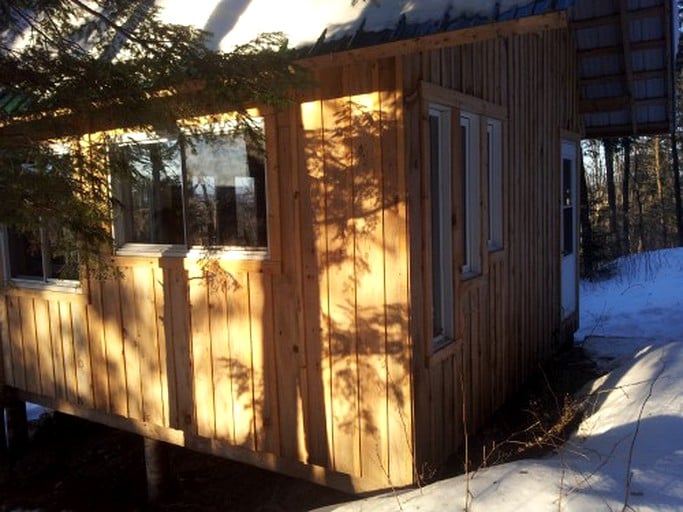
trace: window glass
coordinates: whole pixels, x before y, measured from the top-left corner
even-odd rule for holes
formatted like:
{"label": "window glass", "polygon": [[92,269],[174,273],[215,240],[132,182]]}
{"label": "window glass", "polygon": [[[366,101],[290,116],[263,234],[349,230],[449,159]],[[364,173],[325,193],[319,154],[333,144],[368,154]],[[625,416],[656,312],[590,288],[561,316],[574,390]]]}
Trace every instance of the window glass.
{"label": "window glass", "polygon": [[208,133],[194,135],[182,135],[175,141],[159,140],[141,140],[141,136],[131,135],[139,141],[114,145],[111,150],[113,194],[116,207],[115,224],[115,238],[118,246],[128,243],[197,246],[219,246],[232,248],[265,250],[267,246],[266,165],[263,143],[249,141],[244,136]]}
{"label": "window glass", "polygon": [[7,230],[7,242],[9,257],[10,277],[14,278],[47,281],[51,279],[68,280],[79,280],[79,261],[77,251],[71,248],[76,246],[67,230],[57,228],[45,223],[43,227],[37,231],[21,232],[11,228]]}
{"label": "window glass", "polygon": [[115,199],[118,205],[116,237],[118,243],[182,244],[184,240],[180,155],[177,144],[166,141],[121,144],[112,150],[112,164],[115,171],[114,189]]}
{"label": "window glass", "polygon": [[266,230],[265,163],[264,156],[254,144],[248,144],[244,138],[235,138],[226,136],[191,139],[185,147],[185,157],[187,176],[187,198],[189,245],[214,245],[265,248],[267,244]]}

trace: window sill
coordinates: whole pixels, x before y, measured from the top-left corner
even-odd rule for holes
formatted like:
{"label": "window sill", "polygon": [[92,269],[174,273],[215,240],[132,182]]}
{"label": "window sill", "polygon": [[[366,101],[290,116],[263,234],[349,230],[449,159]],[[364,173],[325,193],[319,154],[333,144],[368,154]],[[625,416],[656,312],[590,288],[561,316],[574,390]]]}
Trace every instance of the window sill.
{"label": "window sill", "polygon": [[447,347],[456,341],[454,340],[456,339],[441,335],[433,339],[432,344],[432,350],[434,354],[441,350]]}
{"label": "window sill", "polygon": [[184,267],[196,265],[203,260],[212,259],[217,260],[226,271],[235,271],[279,273],[280,262],[271,259],[268,250],[255,250],[237,249],[226,247],[220,247],[213,249],[207,249],[199,247],[187,248],[181,245],[130,244],[126,244],[115,251],[115,258],[120,258],[124,261],[142,257],[152,264],[161,260],[167,260],[166,264],[159,263],[161,267],[177,264],[172,261],[179,262],[184,261]]}
{"label": "window sill", "polygon": [[488,242],[487,246],[488,250],[490,253],[497,252],[504,250],[504,245],[499,243],[489,242]]}
{"label": "window sill", "polygon": [[80,281],[73,280],[53,279],[46,281],[36,280],[25,278],[11,278],[8,282],[8,287],[11,289],[16,289],[33,290],[41,292],[52,292],[72,294],[80,294],[83,292]]}
{"label": "window sill", "polygon": [[227,247],[208,248],[194,247],[190,248],[180,245],[138,244],[127,244],[115,250],[115,256],[127,256],[160,258],[165,257],[184,258],[198,260],[206,258],[215,258],[221,260],[248,261],[265,261],[269,259],[269,253],[265,250],[257,250],[239,249]]}
{"label": "window sill", "polygon": [[462,269],[461,280],[463,281],[467,281],[472,280],[483,275],[481,271],[475,271],[464,269]]}

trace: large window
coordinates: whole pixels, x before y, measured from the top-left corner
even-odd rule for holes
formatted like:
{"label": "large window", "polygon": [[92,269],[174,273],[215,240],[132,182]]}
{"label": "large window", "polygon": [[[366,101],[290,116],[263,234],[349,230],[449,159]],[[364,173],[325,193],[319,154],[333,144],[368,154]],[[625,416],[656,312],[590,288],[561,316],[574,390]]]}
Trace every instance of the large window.
{"label": "large window", "polygon": [[462,226],[463,242],[463,265],[462,270],[464,275],[473,275],[481,273],[481,181],[479,129],[480,119],[478,115],[462,111],[460,118],[461,135],[460,140],[461,146],[462,191],[463,195],[462,199],[464,215]]}
{"label": "large window", "polygon": [[446,107],[431,104],[429,111],[429,143],[431,219],[432,304],[432,322],[434,344],[442,344],[452,340],[454,336],[453,279],[453,252],[451,215],[452,209],[452,177],[451,138],[451,111]]}
{"label": "large window", "polygon": [[246,137],[232,134],[209,132],[196,135],[182,135],[174,140],[137,135],[122,137],[111,149],[113,192],[116,207],[115,220],[115,239],[119,247],[128,244],[150,244],[221,247],[232,249],[263,251],[267,249],[267,223],[265,151],[261,143]]}

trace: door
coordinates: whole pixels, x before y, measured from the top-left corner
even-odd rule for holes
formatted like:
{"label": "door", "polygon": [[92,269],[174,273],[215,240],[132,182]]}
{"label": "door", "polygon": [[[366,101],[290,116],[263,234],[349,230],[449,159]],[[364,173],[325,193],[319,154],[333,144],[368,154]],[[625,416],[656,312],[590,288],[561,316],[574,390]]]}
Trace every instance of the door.
{"label": "door", "polygon": [[561,234],[560,238],[561,246],[561,304],[563,321],[575,312],[577,307],[578,287],[578,276],[577,272],[578,262],[578,196],[577,191],[578,187],[577,170],[577,142],[565,140],[562,142],[561,161],[561,199],[560,224]]}

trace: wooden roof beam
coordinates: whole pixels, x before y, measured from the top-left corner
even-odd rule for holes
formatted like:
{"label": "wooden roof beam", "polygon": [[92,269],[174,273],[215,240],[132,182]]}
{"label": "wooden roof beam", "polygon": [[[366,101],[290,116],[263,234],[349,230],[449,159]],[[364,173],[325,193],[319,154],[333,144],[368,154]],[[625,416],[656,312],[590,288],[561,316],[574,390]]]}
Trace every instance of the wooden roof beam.
{"label": "wooden roof beam", "polygon": [[[579,59],[582,59],[595,57],[615,54],[619,54],[623,52],[623,45],[614,45],[582,50],[577,53]],[[649,40],[639,41],[631,44],[630,49],[632,53],[654,49],[663,49],[666,45],[666,39],[653,39]]]}
{"label": "wooden roof beam", "polygon": [[[609,83],[620,82],[626,79],[625,73],[618,73],[620,74],[602,75],[581,78],[578,85],[583,86],[599,85]],[[653,79],[665,79],[667,75],[666,71],[661,69],[651,70],[632,72],[634,82],[635,81]]]}
{"label": "wooden roof beam", "polygon": [[600,113],[617,112],[632,108],[631,115],[635,115],[635,109],[639,107],[659,105],[663,104],[667,105],[669,99],[667,96],[636,99],[632,99],[628,96],[620,96],[618,97],[609,97],[590,100],[586,99],[580,101],[579,108],[581,114],[593,114]]}
{"label": "wooden roof beam", "polygon": [[636,126],[637,122],[635,111],[634,101],[635,91],[633,73],[633,68],[631,50],[631,40],[627,1],[625,0],[619,0],[619,11],[623,50],[624,68],[625,72],[627,89],[629,97],[629,110],[631,118],[632,129],[633,133],[637,132]]}
{"label": "wooden roof beam", "polygon": [[674,82],[675,64],[674,60],[672,35],[673,19],[673,15],[671,2],[664,0],[665,13],[664,20],[666,48],[667,82],[667,112],[669,116],[670,129],[673,130],[675,125],[674,86]]}
{"label": "wooden roof beam", "polygon": [[631,125],[588,126],[585,129],[585,138],[621,137],[628,135],[659,135],[668,133],[671,130],[667,123],[653,123],[649,124],[640,124],[638,127],[638,133],[631,133]]}
{"label": "wooden roof beam", "polygon": [[[621,11],[619,13],[597,17],[587,18],[570,22],[570,27],[573,29],[579,29],[590,28],[620,23],[621,15]],[[662,14],[661,6],[655,6],[636,10],[627,11],[627,17],[629,22],[635,20],[652,17],[661,16]]]}

